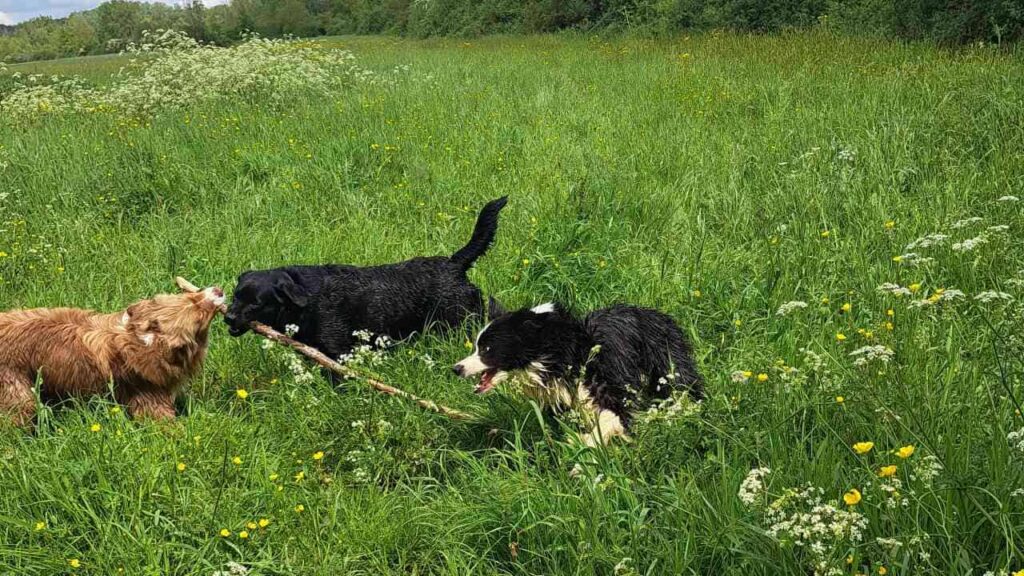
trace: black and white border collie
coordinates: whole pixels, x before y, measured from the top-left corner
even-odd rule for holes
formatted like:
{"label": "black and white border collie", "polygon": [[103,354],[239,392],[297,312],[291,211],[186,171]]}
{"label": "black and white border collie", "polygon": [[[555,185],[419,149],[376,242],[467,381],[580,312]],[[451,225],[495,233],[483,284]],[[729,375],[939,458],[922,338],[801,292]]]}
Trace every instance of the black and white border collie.
{"label": "black and white border collie", "polygon": [[453,370],[461,378],[480,377],[476,393],[487,392],[516,373],[525,374],[524,392],[554,410],[575,408],[593,428],[583,437],[586,445],[607,444],[613,437],[627,435],[634,410],[653,400],[668,397],[673,390],[686,390],[695,401],[703,397],[702,380],[696,369],[688,340],[672,318],[656,310],[625,305],[617,305],[595,311],[580,320],[559,304],[549,303],[512,312],[504,311],[491,299],[491,322],[484,327],[477,337],[473,354],[454,365]]}
{"label": "black and white border collie", "polygon": [[467,278],[467,270],[488,250],[496,235],[499,213],[508,201],[506,196],[488,203],[480,212],[470,241],[451,256],[420,257],[398,263],[366,267],[345,265],[293,266],[244,273],[240,275],[225,320],[232,336],[239,336],[248,331],[250,322],[257,321],[284,332],[290,327],[299,341],[316,348],[334,359],[348,353],[357,344],[354,332],[363,331],[397,340],[404,339],[431,326],[449,329],[460,324],[470,315],[483,315],[484,302],[480,290]]}

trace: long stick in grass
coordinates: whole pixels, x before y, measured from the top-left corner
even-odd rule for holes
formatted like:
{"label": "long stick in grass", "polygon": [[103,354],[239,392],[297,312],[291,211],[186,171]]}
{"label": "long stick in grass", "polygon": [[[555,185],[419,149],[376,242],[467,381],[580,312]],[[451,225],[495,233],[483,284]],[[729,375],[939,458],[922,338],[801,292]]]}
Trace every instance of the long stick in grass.
{"label": "long stick in grass", "polygon": [[[354,369],[339,363],[331,359],[318,350],[295,340],[264,324],[253,321],[249,326],[251,330],[272,341],[291,348],[314,361],[321,366],[348,379],[354,379],[364,382],[377,391],[388,395],[400,397],[414,402],[423,408],[455,420],[470,420],[475,419],[473,415],[441,405],[388,385],[374,378],[361,373]],[[182,277],[177,277],[175,281],[178,287],[185,292],[199,292],[199,288]],[[218,309],[222,314],[226,312],[226,306],[222,304]]]}

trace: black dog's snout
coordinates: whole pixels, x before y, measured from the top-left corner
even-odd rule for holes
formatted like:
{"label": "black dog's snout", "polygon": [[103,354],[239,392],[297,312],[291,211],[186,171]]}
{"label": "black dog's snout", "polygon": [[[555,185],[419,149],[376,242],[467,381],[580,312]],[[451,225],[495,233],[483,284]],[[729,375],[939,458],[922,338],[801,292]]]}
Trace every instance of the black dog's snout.
{"label": "black dog's snout", "polygon": [[225,320],[229,323],[233,323],[237,319],[236,315],[230,312],[226,312],[224,316]]}
{"label": "black dog's snout", "polygon": [[457,364],[455,365],[454,365],[452,369],[455,374],[460,377],[462,377],[464,373],[464,369],[461,365]]}

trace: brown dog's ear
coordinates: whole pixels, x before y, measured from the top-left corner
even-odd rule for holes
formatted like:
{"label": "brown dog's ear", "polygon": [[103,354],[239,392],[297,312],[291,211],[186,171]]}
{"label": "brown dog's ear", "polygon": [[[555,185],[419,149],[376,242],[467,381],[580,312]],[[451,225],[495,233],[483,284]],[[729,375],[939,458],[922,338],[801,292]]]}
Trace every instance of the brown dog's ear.
{"label": "brown dog's ear", "polygon": [[507,310],[493,297],[488,297],[488,318],[493,320],[493,319],[503,315],[507,314]]}

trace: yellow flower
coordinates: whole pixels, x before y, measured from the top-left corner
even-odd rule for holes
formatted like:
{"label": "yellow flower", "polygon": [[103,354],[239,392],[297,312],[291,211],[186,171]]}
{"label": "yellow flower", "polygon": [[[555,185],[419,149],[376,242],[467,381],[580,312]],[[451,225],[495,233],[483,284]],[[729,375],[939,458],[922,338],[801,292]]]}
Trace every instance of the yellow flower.
{"label": "yellow flower", "polygon": [[302,481],[305,477],[305,471],[301,471],[294,475],[294,481],[297,483]]}
{"label": "yellow flower", "polygon": [[740,328],[743,324],[742,320],[738,319],[735,319],[733,323],[736,328]]}
{"label": "yellow flower", "polygon": [[243,530],[244,531],[240,531],[238,535],[240,539],[246,539],[249,537],[249,533],[247,531]]}
{"label": "yellow flower", "polygon": [[850,490],[843,495],[843,499],[845,503],[849,506],[853,506],[857,504],[861,501],[862,497],[860,491],[855,488]]}
{"label": "yellow flower", "polygon": [[38,521],[35,525],[35,531],[41,531],[45,530],[47,524],[43,521]]}
{"label": "yellow flower", "polygon": [[90,431],[94,433],[100,432],[102,428],[101,424],[95,423],[90,426]]}
{"label": "yellow flower", "polygon": [[757,376],[757,380],[760,382],[764,382],[768,380],[769,376],[765,373],[759,373]]}
{"label": "yellow flower", "polygon": [[827,305],[830,303],[830,299],[827,297],[823,297],[820,301],[822,305]]}
{"label": "yellow flower", "polygon": [[886,575],[888,571],[885,566],[879,566],[878,570],[877,568],[877,573],[882,576]]}
{"label": "yellow flower", "polygon": [[303,504],[297,504],[294,509],[296,513],[300,513],[304,512],[305,508]]}
{"label": "yellow flower", "polygon": [[889,220],[884,223],[884,228],[888,230],[894,229],[895,225],[895,221],[891,220]]}
{"label": "yellow flower", "polygon": [[885,326],[886,330],[891,331],[895,330],[894,329],[894,324],[891,322],[886,322]]}
{"label": "yellow flower", "polygon": [[324,452],[320,451],[316,451],[312,456],[313,460],[317,461],[322,460],[324,456]]}
{"label": "yellow flower", "polygon": [[1024,569],[1022,569],[1012,573],[1012,576],[1024,576]]}
{"label": "yellow flower", "polygon": [[753,375],[752,371],[744,371],[743,374],[744,378],[750,379]]}
{"label": "yellow flower", "polygon": [[259,527],[261,528],[265,528],[270,524],[270,520],[265,518],[261,518],[258,522]]}
{"label": "yellow flower", "polygon": [[892,477],[896,474],[897,468],[895,465],[890,465],[888,466],[884,466],[878,471],[878,476],[882,478]]}
{"label": "yellow flower", "polygon": [[232,458],[232,463],[237,466],[242,464],[242,460],[240,457],[236,456]]}
{"label": "yellow flower", "polygon": [[73,569],[78,569],[81,565],[81,563],[79,559],[75,558],[68,560],[68,565]]}
{"label": "yellow flower", "polygon": [[698,289],[696,289],[692,291],[692,294],[694,298],[699,298],[702,296],[702,292]]}
{"label": "yellow flower", "polygon": [[524,266],[528,266],[530,264],[530,260],[528,258],[524,258],[522,261],[522,265]]}
{"label": "yellow flower", "polygon": [[240,388],[236,390],[236,396],[240,399],[244,400],[248,398],[249,394],[247,390]]}
{"label": "yellow flower", "polygon": [[844,303],[841,307],[842,312],[847,313],[851,311],[852,309],[852,304],[848,302]]}
{"label": "yellow flower", "polygon": [[276,481],[279,477],[280,476],[276,473],[273,473],[269,475],[269,480],[272,482]]}
{"label": "yellow flower", "polygon": [[892,309],[887,309],[886,314],[889,317],[894,317],[894,310]]}
{"label": "yellow flower", "polygon": [[874,443],[869,441],[860,442],[853,444],[852,449],[858,454],[865,454],[871,451],[874,447]]}
{"label": "yellow flower", "polygon": [[469,340],[467,339],[464,343],[464,347],[468,350],[472,350],[473,346],[473,343]]}
{"label": "yellow flower", "polygon": [[831,232],[830,231],[826,229],[821,232],[820,235],[823,238],[829,238],[831,234]]}
{"label": "yellow flower", "polygon": [[837,332],[835,337],[838,342],[842,342],[846,340],[847,337],[841,332]]}
{"label": "yellow flower", "polygon": [[845,398],[842,396],[836,396],[835,399],[836,403],[841,404],[842,404],[845,402]]}
{"label": "yellow flower", "polygon": [[113,415],[116,415],[121,413],[121,409],[119,406],[115,406],[111,408],[110,408],[109,412]]}
{"label": "yellow flower", "polygon": [[898,255],[894,256],[891,259],[893,262],[898,263],[902,261],[902,256]]}
{"label": "yellow flower", "polygon": [[249,530],[253,530],[257,529],[258,526],[256,522],[251,521],[246,524],[246,528]]}
{"label": "yellow flower", "polygon": [[918,292],[921,288],[921,284],[919,283],[913,283],[908,286],[908,289],[913,293],[914,293]]}
{"label": "yellow flower", "polygon": [[219,535],[222,537],[226,538],[231,536],[231,532],[227,529],[225,528],[220,530]]}
{"label": "yellow flower", "polygon": [[177,471],[180,472],[184,472],[187,468],[186,464],[182,462],[178,462],[176,466]]}
{"label": "yellow flower", "polygon": [[916,448],[912,445],[907,445],[902,447],[897,450],[897,454],[900,458],[905,459],[910,457],[914,452]]}

